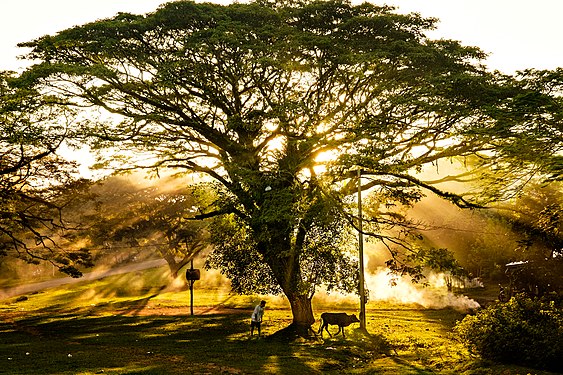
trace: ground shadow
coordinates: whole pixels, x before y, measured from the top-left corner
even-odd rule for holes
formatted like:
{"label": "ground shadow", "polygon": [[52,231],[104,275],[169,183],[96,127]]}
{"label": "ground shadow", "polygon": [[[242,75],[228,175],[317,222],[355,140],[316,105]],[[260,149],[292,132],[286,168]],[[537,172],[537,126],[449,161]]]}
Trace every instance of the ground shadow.
{"label": "ground shadow", "polygon": [[283,345],[262,339],[253,339],[248,336],[247,314],[218,314],[192,317],[183,315],[151,316],[112,315],[100,316],[89,314],[66,313],[55,315],[43,314],[0,323],[0,333],[3,339],[0,349],[0,359],[10,358],[7,367],[0,368],[0,373],[19,374],[68,374],[82,372],[113,374],[168,374],[233,373],[256,374],[265,372],[283,374],[308,374],[317,372],[307,361],[304,348],[298,345]]}

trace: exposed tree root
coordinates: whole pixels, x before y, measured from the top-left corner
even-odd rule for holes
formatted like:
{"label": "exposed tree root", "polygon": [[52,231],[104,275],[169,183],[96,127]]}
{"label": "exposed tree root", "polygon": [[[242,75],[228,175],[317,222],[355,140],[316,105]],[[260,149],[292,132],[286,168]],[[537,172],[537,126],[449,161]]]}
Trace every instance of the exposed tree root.
{"label": "exposed tree root", "polygon": [[318,335],[314,331],[311,325],[301,325],[293,323],[288,326],[278,331],[271,335],[267,336],[268,340],[291,342],[295,341],[299,339],[303,339],[307,340],[314,341],[318,340]]}

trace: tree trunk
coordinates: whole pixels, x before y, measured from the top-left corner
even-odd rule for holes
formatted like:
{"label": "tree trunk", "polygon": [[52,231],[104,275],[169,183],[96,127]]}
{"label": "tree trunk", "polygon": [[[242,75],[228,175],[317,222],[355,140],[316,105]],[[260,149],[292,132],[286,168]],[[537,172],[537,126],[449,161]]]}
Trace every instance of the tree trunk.
{"label": "tree trunk", "polygon": [[270,267],[274,272],[279,283],[290,304],[293,318],[292,326],[300,327],[307,331],[309,328],[315,321],[313,314],[311,297],[310,298],[305,294],[299,292],[300,279],[299,262],[294,259],[289,259],[283,262],[278,259],[277,258],[278,264],[274,264],[279,267],[272,267],[273,262],[270,263]]}
{"label": "tree trunk", "polygon": [[314,337],[316,339],[314,332],[311,327],[315,320],[313,315],[311,299],[304,295],[293,294],[288,296],[293,316],[293,322],[288,326],[276,332],[268,337],[270,340],[289,341],[293,341],[299,338],[305,338],[310,339]]}
{"label": "tree trunk", "polygon": [[289,295],[288,297],[290,305],[292,310],[293,320],[293,324],[300,326],[310,327],[315,321],[313,314],[312,307],[312,300],[305,295]]}
{"label": "tree trunk", "polygon": [[162,254],[163,259],[165,259],[169,267],[171,273],[171,277],[175,280],[178,276],[178,272],[180,268],[179,268],[177,263],[173,254],[167,251],[161,251],[161,256]]}
{"label": "tree trunk", "polygon": [[[278,332],[275,336],[280,338],[284,337],[288,338],[297,337],[310,337],[309,332],[312,325],[315,321],[313,314],[311,298],[308,297],[307,293],[302,292],[301,266],[298,255],[300,252],[293,248],[288,239],[291,238],[290,230],[282,230],[279,228],[291,228],[291,225],[284,223],[277,223],[270,231],[271,235],[269,239],[268,243],[263,243],[259,248],[263,249],[261,252],[273,273],[283,292],[288,299],[292,311],[293,321],[291,325]],[[284,257],[280,257],[280,254],[289,254]]]}

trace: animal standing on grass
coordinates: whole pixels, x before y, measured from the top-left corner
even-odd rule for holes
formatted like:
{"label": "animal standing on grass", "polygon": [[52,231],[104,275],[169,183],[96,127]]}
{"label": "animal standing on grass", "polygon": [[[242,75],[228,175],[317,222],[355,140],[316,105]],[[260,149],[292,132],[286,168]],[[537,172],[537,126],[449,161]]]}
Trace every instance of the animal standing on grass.
{"label": "animal standing on grass", "polygon": [[329,332],[328,327],[330,325],[338,325],[339,329],[335,336],[342,331],[342,334],[345,339],[344,328],[353,323],[360,323],[359,319],[357,318],[355,314],[349,315],[345,313],[321,313],[321,323],[318,334],[319,332],[322,338],[323,327],[332,338],[332,334]]}

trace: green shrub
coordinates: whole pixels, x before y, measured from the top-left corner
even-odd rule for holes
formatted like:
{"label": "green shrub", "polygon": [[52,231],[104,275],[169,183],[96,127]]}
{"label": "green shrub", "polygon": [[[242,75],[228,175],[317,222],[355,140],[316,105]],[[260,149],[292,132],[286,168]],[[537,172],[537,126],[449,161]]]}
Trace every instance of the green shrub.
{"label": "green shrub", "polygon": [[475,315],[468,315],[453,329],[460,339],[472,353],[478,354],[483,358],[505,363],[530,366],[541,369],[558,370],[563,370],[563,310],[554,301],[543,301],[520,295],[512,298],[509,302],[492,305],[480,311]]}

